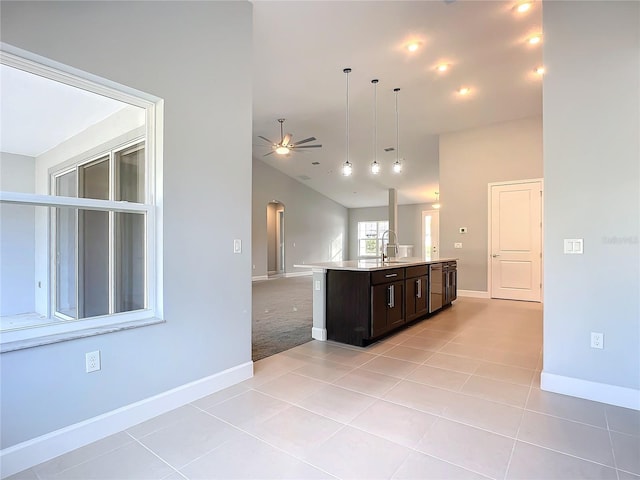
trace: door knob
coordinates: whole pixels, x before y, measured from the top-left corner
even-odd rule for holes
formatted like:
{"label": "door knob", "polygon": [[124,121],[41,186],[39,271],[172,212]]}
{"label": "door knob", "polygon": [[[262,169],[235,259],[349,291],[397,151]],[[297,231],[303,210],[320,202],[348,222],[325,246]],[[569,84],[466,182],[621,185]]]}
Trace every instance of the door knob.
{"label": "door knob", "polygon": [[501,256],[498,254],[493,254],[492,257],[495,258]]}

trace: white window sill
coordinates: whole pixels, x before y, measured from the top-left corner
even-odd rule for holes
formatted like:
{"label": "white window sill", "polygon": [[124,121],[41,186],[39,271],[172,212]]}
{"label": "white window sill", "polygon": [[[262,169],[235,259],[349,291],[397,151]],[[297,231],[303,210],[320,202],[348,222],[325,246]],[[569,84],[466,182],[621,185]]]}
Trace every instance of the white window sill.
{"label": "white window sill", "polygon": [[85,320],[70,322],[63,325],[51,325],[4,332],[0,334],[0,353],[4,353],[51,344],[99,335],[157,324],[166,322],[165,320],[155,317],[148,317],[131,320],[129,316],[127,320],[112,315],[108,320],[96,325],[96,320]]}

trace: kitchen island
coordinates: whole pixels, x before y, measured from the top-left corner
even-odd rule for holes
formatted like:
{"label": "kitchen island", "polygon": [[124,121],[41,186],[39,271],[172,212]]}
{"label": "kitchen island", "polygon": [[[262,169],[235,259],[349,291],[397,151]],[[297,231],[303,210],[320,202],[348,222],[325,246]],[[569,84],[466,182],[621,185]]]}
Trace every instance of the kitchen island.
{"label": "kitchen island", "polygon": [[416,258],[402,258],[383,261],[379,259],[316,263],[294,266],[312,268],[313,276],[313,319],[312,338],[320,340],[330,340],[360,346],[365,346],[394,331],[437,311],[455,301],[457,289],[457,264],[454,258],[427,260]]}

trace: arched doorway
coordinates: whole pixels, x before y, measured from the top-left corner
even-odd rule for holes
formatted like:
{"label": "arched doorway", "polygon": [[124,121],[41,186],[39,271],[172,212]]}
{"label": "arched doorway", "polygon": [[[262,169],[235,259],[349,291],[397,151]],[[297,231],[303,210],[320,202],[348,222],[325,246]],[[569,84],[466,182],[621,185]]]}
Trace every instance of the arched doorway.
{"label": "arched doorway", "polygon": [[272,200],[267,206],[267,272],[269,277],[276,277],[285,275],[285,234],[284,221],[285,205],[277,200]]}

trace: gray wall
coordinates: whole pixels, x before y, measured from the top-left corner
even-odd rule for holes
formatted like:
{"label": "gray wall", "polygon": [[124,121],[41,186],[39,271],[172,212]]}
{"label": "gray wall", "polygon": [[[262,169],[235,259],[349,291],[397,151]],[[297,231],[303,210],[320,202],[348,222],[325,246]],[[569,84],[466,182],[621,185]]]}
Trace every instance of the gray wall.
{"label": "gray wall", "polygon": [[[7,205],[0,205],[0,315],[8,315],[35,312],[35,207],[29,206]],[[35,159],[31,157],[0,152],[0,190],[7,191],[30,193],[35,193]]]}
{"label": "gray wall", "polygon": [[[458,289],[487,292],[488,244],[488,183],[542,177],[542,118],[535,117],[469,130],[440,135],[440,202],[442,206],[440,212],[440,257],[458,257]],[[468,233],[460,235],[458,227],[468,227]],[[463,249],[454,249],[454,242],[463,242]]]}
{"label": "gray wall", "polygon": [[[164,310],[167,323],[2,354],[1,371],[1,439],[3,448],[251,361],[251,285],[250,274],[252,91],[251,71],[252,5],[246,2],[2,2],[1,41],[158,96],[165,100],[164,147]],[[102,351],[102,371],[84,374],[85,352]],[[233,254],[233,238],[243,239],[243,254]]]}
{"label": "gray wall", "polygon": [[293,268],[293,264],[320,262],[346,259],[348,214],[346,208],[260,161],[253,159],[252,259],[254,276],[262,276],[267,274],[267,204],[274,199],[285,205],[285,273],[304,272],[309,270]]}
{"label": "gray wall", "polygon": [[[544,265],[544,372],[639,390],[640,385],[640,247],[638,242],[640,215],[640,4],[636,2],[546,2],[544,7],[545,57],[546,74],[544,84],[545,252]],[[584,238],[584,255],[563,255],[563,238]],[[590,349],[591,331],[604,333],[604,350]]]}
{"label": "gray wall", "polygon": [[[398,213],[397,217],[398,221],[398,243],[404,245],[414,245],[414,256],[418,257],[422,257],[422,244],[423,240],[422,231],[422,211],[432,209],[431,204],[412,204],[408,205],[398,205]],[[367,207],[365,208],[353,208],[349,209],[349,259],[357,259],[358,255],[358,247],[357,226],[358,222],[369,221],[384,221],[389,219],[389,212],[388,207]]]}

